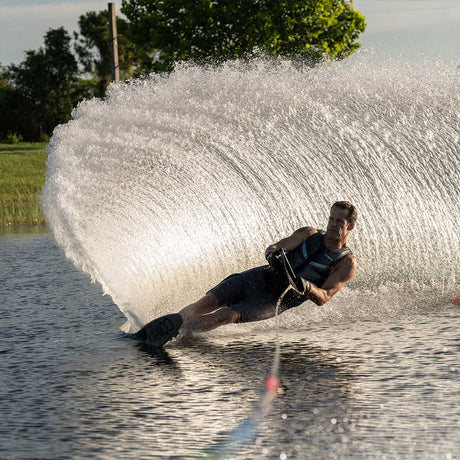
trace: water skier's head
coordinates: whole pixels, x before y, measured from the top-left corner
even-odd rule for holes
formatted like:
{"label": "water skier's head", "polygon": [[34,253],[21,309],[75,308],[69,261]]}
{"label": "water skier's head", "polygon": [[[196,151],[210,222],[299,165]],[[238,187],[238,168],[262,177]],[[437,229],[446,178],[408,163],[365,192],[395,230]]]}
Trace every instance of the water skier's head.
{"label": "water skier's head", "polygon": [[357,208],[348,201],[338,201],[333,204],[331,208],[330,215],[326,231],[326,237],[338,241],[345,241],[350,231],[354,228],[357,217]]}

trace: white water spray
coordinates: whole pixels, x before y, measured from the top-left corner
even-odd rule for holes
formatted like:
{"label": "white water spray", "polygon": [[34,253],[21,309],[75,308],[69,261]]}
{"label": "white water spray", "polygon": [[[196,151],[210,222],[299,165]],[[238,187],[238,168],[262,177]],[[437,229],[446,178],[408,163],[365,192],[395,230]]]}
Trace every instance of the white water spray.
{"label": "white water spray", "polygon": [[128,330],[134,331],[157,315],[176,311],[202,294],[226,275],[263,263],[264,247],[306,224],[324,228],[331,203],[345,199],[357,205],[360,217],[349,243],[358,257],[359,269],[350,289],[366,292],[388,282],[434,283],[441,289],[458,284],[460,197],[458,172],[460,160],[460,72],[452,65],[429,62],[414,64],[363,54],[312,70],[296,68],[291,62],[256,59],[250,63],[232,62],[218,68],[179,66],[170,76],[156,76],[110,87],[106,99],[85,101],[73,112],[73,120],[56,128],[48,150],[48,171],[41,201],[49,223],[60,245],[74,264],[100,283],[128,318]]}

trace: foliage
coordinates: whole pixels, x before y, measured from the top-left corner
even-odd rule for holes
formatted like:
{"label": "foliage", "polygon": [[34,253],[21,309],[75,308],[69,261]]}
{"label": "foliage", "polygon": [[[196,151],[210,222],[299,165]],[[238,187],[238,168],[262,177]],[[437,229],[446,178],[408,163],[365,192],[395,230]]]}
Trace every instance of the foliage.
{"label": "foliage", "polygon": [[5,139],[5,143],[8,144],[17,144],[23,141],[23,136],[20,134],[9,132],[8,132]]}
{"label": "foliage", "polygon": [[[84,71],[92,75],[94,84],[93,91],[94,95],[98,97],[103,97],[106,89],[111,81],[111,64],[109,32],[109,22],[107,9],[98,12],[92,11],[80,16],[79,21],[79,33],[74,33],[74,37],[76,41],[75,48],[79,61],[82,66]],[[117,34],[119,61],[120,79],[123,80],[132,75],[135,71],[137,67],[137,61],[135,47],[125,36],[125,32],[127,28],[126,21],[117,17]]]}
{"label": "foliage", "polygon": [[[77,58],[73,53],[71,38],[64,28],[51,29],[44,35],[44,46],[35,51],[26,51],[24,60],[18,65],[11,64],[5,68],[0,66],[0,139],[6,139],[8,132],[21,133],[26,140],[47,140],[56,126],[69,120],[73,108],[83,99],[94,97],[103,97],[106,89],[111,80],[111,64],[109,46],[109,38],[108,15],[106,11],[88,13],[79,18],[80,34],[75,34]],[[124,38],[123,32],[126,28],[126,22],[117,17],[117,26],[120,32],[118,36],[121,73],[122,79],[132,74],[135,67],[134,45]],[[82,70],[78,69],[77,57],[82,66]]]}
{"label": "foliage", "polygon": [[[57,124],[65,122],[70,118],[70,114],[77,101],[78,91],[78,69],[76,60],[70,49],[71,38],[63,27],[56,29],[51,29],[45,34],[44,41],[45,46],[36,51],[27,51],[25,59],[21,64],[8,66],[4,74],[8,84],[0,89],[0,115],[6,116],[15,131],[20,131],[27,139],[37,139],[43,133],[50,134]],[[12,129],[8,126],[1,126],[4,132]]]}
{"label": "foliage", "polygon": [[350,0],[196,0],[192,3],[188,0],[123,0],[121,11],[128,17],[128,32],[131,39],[141,49],[156,49],[158,53],[150,54],[150,62],[143,64],[153,70],[159,71],[171,69],[173,61],[193,58],[198,60],[238,58],[252,52],[256,47],[268,54],[285,55],[316,60],[325,55],[331,58],[343,58],[351,54],[361,45],[356,41],[365,28],[364,17],[357,11],[353,10]]}

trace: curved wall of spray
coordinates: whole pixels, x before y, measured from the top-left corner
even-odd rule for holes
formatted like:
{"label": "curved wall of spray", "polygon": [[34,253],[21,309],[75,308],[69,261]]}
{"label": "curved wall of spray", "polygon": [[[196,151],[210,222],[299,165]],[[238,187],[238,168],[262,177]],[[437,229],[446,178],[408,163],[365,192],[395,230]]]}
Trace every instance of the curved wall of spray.
{"label": "curved wall of spray", "polygon": [[459,199],[460,73],[453,65],[427,63],[411,64],[362,53],[350,59],[311,70],[298,68],[289,61],[256,59],[250,62],[230,62],[219,68],[180,65],[170,76],[156,76],[110,86],[106,99],[81,102],[69,123],[57,127],[50,143],[46,183],[40,201],[57,240],[73,263],[100,283],[128,318],[127,330],[136,330],[155,316],[180,309],[230,273],[263,263],[264,247],[304,225],[325,227],[331,203],[346,198],[357,205],[360,218],[349,242],[359,259],[359,270],[349,289],[377,292],[383,284],[409,281],[454,287],[458,281],[460,203]]}

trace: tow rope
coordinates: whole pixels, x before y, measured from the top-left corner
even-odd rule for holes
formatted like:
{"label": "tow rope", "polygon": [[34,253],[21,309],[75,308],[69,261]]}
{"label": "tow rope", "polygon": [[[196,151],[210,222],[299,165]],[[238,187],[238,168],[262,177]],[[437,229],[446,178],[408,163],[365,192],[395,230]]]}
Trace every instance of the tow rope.
{"label": "tow rope", "polygon": [[276,303],[275,318],[275,326],[276,330],[275,341],[275,351],[270,373],[266,379],[264,393],[260,401],[252,410],[251,415],[238,425],[235,429],[230,432],[224,440],[220,442],[207,452],[207,458],[212,459],[216,459],[231,458],[239,454],[243,448],[250,444],[256,437],[260,422],[268,413],[272,402],[276,399],[277,395],[282,391],[279,386],[280,382],[279,375],[280,353],[279,326],[279,309],[284,297],[294,287],[290,284],[281,295]]}

